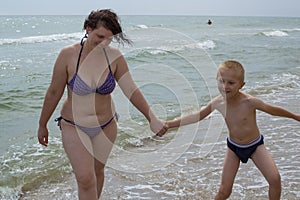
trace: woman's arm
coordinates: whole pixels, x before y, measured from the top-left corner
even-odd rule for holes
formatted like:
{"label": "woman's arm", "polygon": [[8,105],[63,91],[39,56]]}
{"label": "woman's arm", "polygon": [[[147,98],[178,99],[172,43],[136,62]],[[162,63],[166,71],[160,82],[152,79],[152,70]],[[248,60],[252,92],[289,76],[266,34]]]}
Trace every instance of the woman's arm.
{"label": "woman's arm", "polygon": [[62,50],[59,55],[55,63],[53,71],[52,78],[50,85],[48,88],[45,96],[43,105],[42,110],[40,115],[39,124],[38,137],[39,141],[42,145],[47,146],[48,144],[48,135],[47,124],[56,107],[64,92],[65,87],[67,80],[67,76],[66,53]]}
{"label": "woman's arm", "polygon": [[155,115],[148,104],[142,93],[136,85],[133,80],[128,68],[128,66],[125,59],[121,54],[116,60],[117,66],[115,74],[115,77],[120,87],[124,94],[130,101],[145,117],[148,121],[149,121],[151,130],[155,133],[159,133],[159,131],[163,129],[165,126],[162,121],[159,120]]}

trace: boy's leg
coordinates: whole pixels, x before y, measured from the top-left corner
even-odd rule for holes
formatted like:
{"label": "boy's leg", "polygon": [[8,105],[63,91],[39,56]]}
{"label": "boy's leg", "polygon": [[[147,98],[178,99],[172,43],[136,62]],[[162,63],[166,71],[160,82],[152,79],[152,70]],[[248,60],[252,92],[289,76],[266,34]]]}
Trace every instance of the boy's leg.
{"label": "boy's leg", "polygon": [[281,191],[281,184],[280,175],[272,157],[266,149],[264,145],[259,145],[256,150],[252,156],[253,161],[257,167],[265,177],[269,184],[269,199],[275,200],[280,199]]}
{"label": "boy's leg", "polygon": [[215,200],[227,199],[230,195],[231,194],[234,181],[236,175],[240,164],[240,160],[233,151],[228,148],[227,148],[222,174],[222,178],[220,187],[218,192],[216,196],[215,195]]}

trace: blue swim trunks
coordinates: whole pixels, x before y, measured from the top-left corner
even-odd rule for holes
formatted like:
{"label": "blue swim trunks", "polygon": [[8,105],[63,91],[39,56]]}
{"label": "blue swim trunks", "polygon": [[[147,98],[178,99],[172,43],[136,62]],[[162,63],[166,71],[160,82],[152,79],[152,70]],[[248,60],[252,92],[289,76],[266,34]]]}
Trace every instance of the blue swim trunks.
{"label": "blue swim trunks", "polygon": [[251,158],[252,155],[255,151],[258,146],[264,144],[264,139],[263,135],[260,135],[257,139],[252,142],[248,144],[239,144],[233,141],[228,137],[227,140],[227,145],[238,157],[242,162],[243,163],[247,163],[248,159]]}

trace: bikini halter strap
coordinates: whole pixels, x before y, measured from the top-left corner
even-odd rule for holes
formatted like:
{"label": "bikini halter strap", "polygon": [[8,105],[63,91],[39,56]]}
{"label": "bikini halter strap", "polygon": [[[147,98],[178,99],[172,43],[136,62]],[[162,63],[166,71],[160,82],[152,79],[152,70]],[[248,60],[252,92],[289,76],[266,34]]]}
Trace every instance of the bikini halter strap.
{"label": "bikini halter strap", "polygon": [[82,38],[80,43],[81,45],[82,47],[85,39],[88,38],[88,34],[86,33],[83,38]]}

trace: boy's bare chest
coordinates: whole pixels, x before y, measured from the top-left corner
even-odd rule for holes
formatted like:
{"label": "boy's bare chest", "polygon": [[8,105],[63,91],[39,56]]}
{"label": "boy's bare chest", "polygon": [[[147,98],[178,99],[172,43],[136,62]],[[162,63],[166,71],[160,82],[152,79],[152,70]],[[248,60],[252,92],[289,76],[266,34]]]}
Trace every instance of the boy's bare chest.
{"label": "boy's bare chest", "polygon": [[243,104],[233,105],[226,105],[223,109],[222,113],[226,121],[233,123],[246,123],[249,119],[253,119],[255,112],[250,106],[245,103],[241,103]]}

